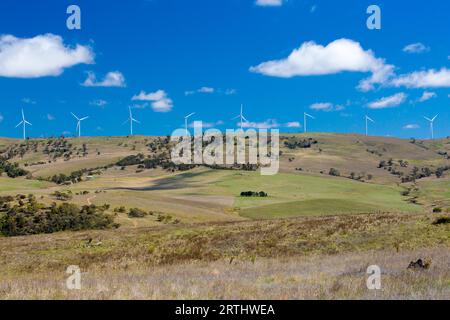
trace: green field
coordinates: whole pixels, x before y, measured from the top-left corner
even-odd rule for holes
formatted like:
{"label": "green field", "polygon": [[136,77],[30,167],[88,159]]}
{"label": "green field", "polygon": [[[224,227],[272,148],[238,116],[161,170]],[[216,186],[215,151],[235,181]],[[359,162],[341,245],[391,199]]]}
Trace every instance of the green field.
{"label": "green field", "polygon": [[[352,213],[397,212],[418,212],[422,211],[420,206],[407,203],[400,193],[403,188],[357,182],[342,178],[322,177],[302,175],[280,174],[273,176],[261,176],[257,173],[232,173],[216,184],[236,196],[235,207],[239,208],[241,215],[251,218],[277,218],[310,215],[326,215]],[[264,191],[270,195],[266,198],[248,198],[239,196],[241,191]]]}

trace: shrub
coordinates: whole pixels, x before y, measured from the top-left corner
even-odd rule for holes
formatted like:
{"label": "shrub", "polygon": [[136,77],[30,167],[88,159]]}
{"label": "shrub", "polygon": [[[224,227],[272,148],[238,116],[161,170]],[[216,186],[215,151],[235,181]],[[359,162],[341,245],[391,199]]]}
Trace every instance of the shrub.
{"label": "shrub", "polygon": [[73,230],[106,229],[119,226],[114,223],[114,218],[104,212],[107,206],[98,207],[94,205],[79,207],[74,204],[64,203],[59,205],[53,204],[49,207],[45,207],[41,204],[38,204],[29,200],[29,204],[22,207],[15,206],[11,208],[0,217],[0,232],[6,236],[14,236],[56,232],[60,231]]}
{"label": "shrub", "polygon": [[433,225],[448,224],[450,224],[450,217],[441,217],[437,219],[433,222]]}
{"label": "shrub", "polygon": [[142,218],[149,214],[146,212],[140,209],[136,208],[133,208],[128,212],[128,216],[131,218]]}
{"label": "shrub", "polygon": [[126,212],[126,208],[123,206],[119,206],[121,207],[116,207],[114,210],[114,212],[120,213],[124,213]]}
{"label": "shrub", "polygon": [[330,168],[329,175],[334,176],[340,176],[340,174],[339,170],[338,170],[334,168]]}
{"label": "shrub", "polygon": [[244,191],[240,193],[241,198],[242,197],[266,197],[269,195],[265,192],[263,191],[258,192],[248,191]]}

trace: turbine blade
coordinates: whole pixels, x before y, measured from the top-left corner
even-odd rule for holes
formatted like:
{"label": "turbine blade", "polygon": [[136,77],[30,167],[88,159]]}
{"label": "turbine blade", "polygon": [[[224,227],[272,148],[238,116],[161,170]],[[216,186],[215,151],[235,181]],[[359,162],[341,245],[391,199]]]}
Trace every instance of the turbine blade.
{"label": "turbine blade", "polygon": [[82,118],[78,120],[81,121],[85,120],[89,118],[89,116],[85,117]]}
{"label": "turbine blade", "polygon": [[438,116],[437,114],[434,118],[433,117],[431,121],[434,121]]}
{"label": "turbine blade", "polygon": [[237,116],[229,120],[234,120],[240,118],[241,116],[242,115],[237,115]]}
{"label": "turbine blade", "polygon": [[21,112],[22,110],[22,119],[25,120],[24,112],[22,108]]}
{"label": "turbine blade", "polygon": [[19,124],[16,125],[16,128],[22,124],[23,123],[23,119]]}
{"label": "turbine blade", "polygon": [[194,115],[196,113],[194,112],[190,114],[185,117],[186,119]]}
{"label": "turbine blade", "polygon": [[80,120],[75,114],[71,112],[72,115],[75,119]]}
{"label": "turbine blade", "polygon": [[431,122],[434,120],[429,119],[431,118],[425,117],[424,116],[425,119]]}
{"label": "turbine blade", "polygon": [[25,120],[24,121],[25,123],[29,125],[33,125],[31,123]]}
{"label": "turbine blade", "polygon": [[121,124],[123,125],[129,122],[131,120],[129,119],[128,119]]}
{"label": "turbine blade", "polygon": [[137,123],[140,124],[140,121],[137,120],[132,118],[132,122],[133,121]]}
{"label": "turbine blade", "polygon": [[367,120],[371,121],[371,122],[375,123],[375,121],[369,117],[367,116],[366,115]]}
{"label": "turbine blade", "polygon": [[250,122],[243,116],[242,115],[242,119],[247,122]]}

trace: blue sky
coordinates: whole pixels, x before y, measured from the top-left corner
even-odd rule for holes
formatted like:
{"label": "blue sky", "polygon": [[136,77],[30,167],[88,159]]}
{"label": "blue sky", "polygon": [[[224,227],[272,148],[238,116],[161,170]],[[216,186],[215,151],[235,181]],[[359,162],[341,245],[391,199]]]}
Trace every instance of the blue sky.
{"label": "blue sky", "polygon": [[[366,113],[377,122],[369,128],[372,135],[426,138],[430,136],[429,127],[423,116],[439,115],[435,123],[435,136],[450,136],[450,20],[448,16],[450,5],[447,1],[429,0],[425,5],[416,1],[352,1],[296,0],[282,1],[281,5],[259,6],[256,0],[187,0],[73,1],[39,1],[3,0],[0,7],[0,136],[21,137],[21,130],[13,127],[20,121],[20,109],[24,108],[27,120],[34,124],[28,128],[29,136],[74,135],[76,123],[69,112],[91,117],[83,123],[83,135],[127,135],[130,127],[121,124],[127,119],[128,106],[132,106],[134,115],[142,124],[135,126],[135,134],[160,135],[169,134],[184,123],[183,116],[196,111],[193,118],[222,129],[236,127],[236,120],[229,120],[239,113],[241,102],[250,126],[277,127],[284,132],[302,132],[303,112],[314,115],[316,120],[308,122],[308,129],[322,132],[363,133]],[[366,27],[367,7],[375,3],[381,8],[382,30],[370,30]],[[81,30],[68,30],[66,9],[71,3],[81,7]]]}

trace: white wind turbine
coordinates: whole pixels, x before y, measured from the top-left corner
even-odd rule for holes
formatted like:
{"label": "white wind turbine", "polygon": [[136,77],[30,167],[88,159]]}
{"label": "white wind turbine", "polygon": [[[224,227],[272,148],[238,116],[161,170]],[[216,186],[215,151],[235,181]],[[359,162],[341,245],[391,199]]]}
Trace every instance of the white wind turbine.
{"label": "white wind turbine", "polygon": [[366,115],[365,118],[366,134],[366,136],[370,135],[368,133],[368,123],[369,121],[373,123],[375,123],[375,121]]}
{"label": "white wind turbine", "polygon": [[23,109],[22,110],[22,120],[18,125],[17,123],[16,128],[20,126],[21,125],[23,125],[23,140],[27,139],[26,138],[26,127],[27,123],[29,125],[33,125],[25,119],[25,117]]}
{"label": "white wind turbine", "polygon": [[139,124],[141,123],[138,120],[134,119],[132,114],[131,107],[129,107],[129,117],[124,123],[124,124],[128,122],[130,122],[130,135],[133,135],[133,122],[135,122]]}
{"label": "white wind turbine", "polygon": [[432,139],[434,139],[434,123],[435,119],[439,116],[437,115],[431,119],[427,117],[424,117],[426,120],[430,122],[431,138]]}
{"label": "white wind turbine", "polygon": [[189,135],[188,128],[188,120],[191,116],[195,115],[195,112],[194,112],[186,116],[185,117],[185,129],[186,137],[190,136]]}
{"label": "white wind turbine", "polygon": [[308,114],[309,113],[304,112],[304,131],[306,134],[307,130],[307,119],[308,117],[312,119],[316,119],[313,116]]}
{"label": "white wind turbine", "polygon": [[239,118],[240,118],[240,129],[243,130],[243,125],[244,121],[248,123],[250,122],[243,116],[243,104],[241,104],[240,114],[233,118],[231,119],[233,120]]}
{"label": "white wind turbine", "polygon": [[76,129],[78,132],[78,137],[81,137],[81,121],[83,121],[89,118],[88,116],[82,118],[78,118],[75,114],[71,112],[72,116],[77,120],[77,125]]}

